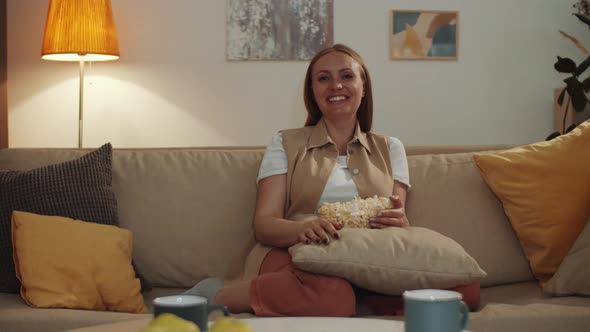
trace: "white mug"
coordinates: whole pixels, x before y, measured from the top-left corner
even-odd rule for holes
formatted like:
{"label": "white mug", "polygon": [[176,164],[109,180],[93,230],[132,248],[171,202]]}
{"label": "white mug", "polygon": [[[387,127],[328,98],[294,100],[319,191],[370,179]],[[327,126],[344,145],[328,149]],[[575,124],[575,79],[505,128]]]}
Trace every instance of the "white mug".
{"label": "white mug", "polygon": [[187,320],[194,322],[199,327],[201,331],[207,331],[208,325],[208,317],[211,312],[218,310],[222,311],[224,316],[229,316],[229,313],[225,307],[221,305],[209,305],[207,299],[201,296],[187,295],[175,295],[171,296],[159,297],[153,300],[154,313],[154,317],[164,313],[170,313]]}

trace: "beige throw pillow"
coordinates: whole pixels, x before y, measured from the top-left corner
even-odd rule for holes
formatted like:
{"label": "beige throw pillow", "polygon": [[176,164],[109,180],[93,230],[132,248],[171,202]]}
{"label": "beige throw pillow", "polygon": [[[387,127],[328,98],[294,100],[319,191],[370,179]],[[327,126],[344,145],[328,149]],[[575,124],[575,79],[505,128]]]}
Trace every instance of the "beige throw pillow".
{"label": "beige throw pillow", "polygon": [[585,227],[576,240],[572,248],[564,259],[551,279],[543,285],[544,292],[553,295],[558,296],[581,295],[590,296],[590,218],[586,223]]}
{"label": "beige throw pillow", "polygon": [[332,241],[329,245],[310,245],[298,244],[289,248],[293,263],[302,270],[315,273],[341,277],[362,288],[389,295],[401,295],[406,289],[437,288],[445,289],[474,282],[486,276],[486,272],[482,270],[474,259],[455,241],[434,231],[419,227],[402,228],[392,227],[384,229],[366,229],[354,228],[340,230],[341,240]]}

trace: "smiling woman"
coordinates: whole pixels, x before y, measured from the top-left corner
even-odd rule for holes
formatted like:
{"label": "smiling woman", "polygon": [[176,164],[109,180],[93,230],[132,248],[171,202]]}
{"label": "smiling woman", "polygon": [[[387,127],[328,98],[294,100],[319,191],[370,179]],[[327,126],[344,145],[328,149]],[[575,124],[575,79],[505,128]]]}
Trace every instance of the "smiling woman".
{"label": "smiling woman", "polygon": [[198,284],[189,292],[198,295],[209,295],[215,303],[225,305],[233,312],[253,312],[259,316],[351,316],[355,314],[356,294],[351,282],[342,278],[304,271],[295,266],[287,249],[296,245],[327,245],[340,243],[340,230],[344,227],[340,220],[315,214],[323,202],[346,202],[356,197],[392,197],[392,205],[375,209],[369,217],[370,227],[376,230],[409,226],[405,211],[406,193],[409,186],[409,173],[404,147],[398,139],[371,133],[373,109],[371,79],[365,62],[357,52],[344,45],[336,44],[317,53],[309,63],[306,74],[303,94],[308,117],[304,127],[279,131],[274,135],[261,163],[257,180],[258,184],[257,200],[254,221],[254,230],[257,243],[248,256],[245,271],[258,271],[257,277],[245,276],[244,280],[222,287],[208,278]]}

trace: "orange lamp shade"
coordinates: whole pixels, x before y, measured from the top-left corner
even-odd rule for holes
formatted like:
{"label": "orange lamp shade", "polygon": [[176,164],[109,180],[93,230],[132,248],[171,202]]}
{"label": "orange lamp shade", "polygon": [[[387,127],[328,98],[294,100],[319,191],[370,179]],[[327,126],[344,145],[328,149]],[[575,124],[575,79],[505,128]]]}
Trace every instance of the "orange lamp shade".
{"label": "orange lamp shade", "polygon": [[44,60],[71,61],[78,61],[82,58],[86,61],[105,61],[118,59],[120,54],[110,0],[50,0],[44,35],[41,55]]}

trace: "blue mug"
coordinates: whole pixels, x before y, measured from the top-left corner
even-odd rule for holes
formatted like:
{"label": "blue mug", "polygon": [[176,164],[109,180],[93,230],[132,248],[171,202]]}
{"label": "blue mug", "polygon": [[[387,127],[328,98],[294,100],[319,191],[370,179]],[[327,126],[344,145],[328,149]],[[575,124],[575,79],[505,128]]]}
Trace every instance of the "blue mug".
{"label": "blue mug", "polygon": [[170,313],[187,320],[194,322],[199,327],[200,331],[207,331],[208,327],[208,317],[211,312],[218,310],[222,312],[224,316],[230,316],[228,311],[223,305],[210,305],[205,297],[190,295],[174,295],[155,298],[153,301],[154,313],[154,317],[164,313]]}
{"label": "blue mug", "polygon": [[465,329],[468,321],[469,314],[469,310],[466,304],[462,300],[462,295],[457,292],[445,290],[429,289],[407,291],[403,293],[404,303],[404,323],[406,332],[459,332]]}

